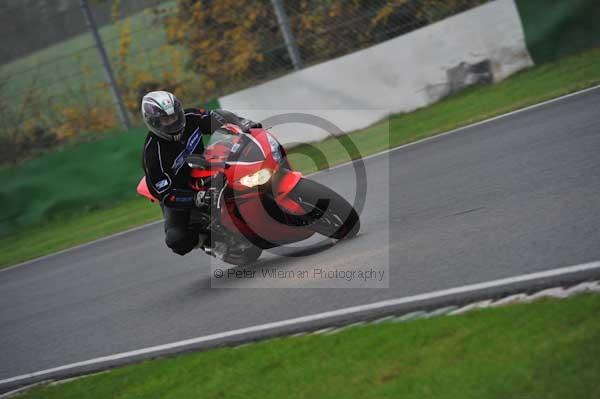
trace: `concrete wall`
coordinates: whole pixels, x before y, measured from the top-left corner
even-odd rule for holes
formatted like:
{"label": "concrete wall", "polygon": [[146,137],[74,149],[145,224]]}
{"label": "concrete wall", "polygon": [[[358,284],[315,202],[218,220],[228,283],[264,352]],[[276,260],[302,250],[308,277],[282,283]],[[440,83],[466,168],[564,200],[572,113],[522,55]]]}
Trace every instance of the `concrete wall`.
{"label": "concrete wall", "polygon": [[[428,105],[448,94],[449,84],[446,71],[463,62],[471,64],[490,59],[494,80],[500,80],[523,68],[533,64],[526,48],[523,31],[517,9],[513,0],[497,0],[391,40],[345,56],[319,64],[251,88],[225,96],[219,99],[222,108],[228,109],[259,121],[281,112],[309,112],[325,118],[336,124],[345,132],[366,127],[391,113],[404,112]],[[273,132],[285,144],[317,140],[325,137],[327,133],[296,123],[274,127]]]}

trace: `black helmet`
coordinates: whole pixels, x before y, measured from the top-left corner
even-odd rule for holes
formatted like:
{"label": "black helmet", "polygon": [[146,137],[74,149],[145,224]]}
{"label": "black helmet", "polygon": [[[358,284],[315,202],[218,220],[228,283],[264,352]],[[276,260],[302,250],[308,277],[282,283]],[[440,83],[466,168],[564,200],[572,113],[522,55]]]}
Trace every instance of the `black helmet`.
{"label": "black helmet", "polygon": [[186,123],[184,111],[181,102],[171,93],[164,91],[153,91],[145,95],[142,100],[142,106],[141,108],[144,121],[147,126],[153,133],[162,138],[171,141],[180,141]]}

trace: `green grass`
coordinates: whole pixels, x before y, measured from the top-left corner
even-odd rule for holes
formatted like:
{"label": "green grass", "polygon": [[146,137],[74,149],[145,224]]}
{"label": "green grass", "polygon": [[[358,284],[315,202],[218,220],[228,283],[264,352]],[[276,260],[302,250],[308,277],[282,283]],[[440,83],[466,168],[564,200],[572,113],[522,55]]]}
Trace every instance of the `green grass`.
{"label": "green grass", "polygon": [[[135,186],[142,173],[140,162],[142,134],[138,133],[109,136],[106,140],[69,147],[13,168],[0,169],[0,178],[4,183],[0,188],[0,200],[3,204],[0,219],[0,232],[5,234],[0,240],[0,267],[47,254],[63,248],[120,231],[128,227],[156,219],[156,213],[149,215],[145,209],[135,209],[130,205],[135,196]],[[541,65],[522,72],[498,84],[473,88],[428,107],[408,114],[399,114],[370,128],[348,135],[363,156],[443,132],[461,126],[600,83],[600,48],[565,58],[555,63]],[[316,149],[300,145],[291,151],[290,158],[296,168],[306,173],[312,172],[323,166],[323,162],[314,162]],[[128,210],[120,220],[107,226],[96,226],[91,218],[81,216],[82,210],[88,210],[91,214],[107,207],[121,207]],[[328,140],[314,144],[330,165],[348,160],[348,155],[341,150],[338,140]],[[21,243],[25,237],[32,242],[45,240],[48,234],[57,245],[30,246]],[[70,224],[73,229],[63,229],[64,224]],[[88,235],[79,235],[78,230],[87,231]]]}
{"label": "green grass", "polygon": [[101,398],[116,397],[124,399],[143,398],[332,398],[491,398],[600,398],[600,295],[581,295],[563,300],[551,300],[472,312],[464,315],[420,320],[404,323],[386,323],[353,328],[331,335],[312,335],[266,341],[235,349],[225,348],[183,355],[125,367],[58,385],[33,388],[22,398]]}
{"label": "green grass", "polygon": [[596,0],[515,0],[520,15],[528,50],[536,63],[552,61],[569,54],[573,54],[600,45],[600,26],[597,22],[600,17],[600,3]]}
{"label": "green grass", "polygon": [[0,215],[0,234],[13,231],[55,217],[110,207],[125,200],[134,198],[136,185],[143,173],[141,162],[141,155],[145,132],[141,127],[126,134],[109,134],[102,140],[69,146],[17,166],[0,169],[0,180],[6,183],[0,190],[0,201],[3,205]]}

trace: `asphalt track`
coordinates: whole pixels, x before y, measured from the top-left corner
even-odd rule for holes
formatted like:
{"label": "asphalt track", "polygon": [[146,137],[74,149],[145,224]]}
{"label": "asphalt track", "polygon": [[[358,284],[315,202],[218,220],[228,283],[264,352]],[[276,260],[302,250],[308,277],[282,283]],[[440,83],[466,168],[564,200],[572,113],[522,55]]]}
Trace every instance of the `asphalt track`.
{"label": "asphalt track", "polygon": [[[230,288],[211,288],[211,266],[208,257],[200,254],[178,258],[164,249],[162,226],[156,224],[0,273],[0,379],[99,357],[265,323],[470,284],[600,260],[600,89],[596,89],[421,143],[405,147],[365,160],[368,194],[362,217],[362,232],[356,239],[333,246],[321,245],[315,250],[286,250],[287,257],[267,254],[260,265],[284,270],[299,270],[309,266],[358,270],[373,267],[389,267],[389,288],[367,288],[371,282],[358,283],[362,288],[324,289],[331,281],[268,283],[274,287],[292,286],[305,288],[242,288],[248,281],[229,281]],[[350,199],[356,182],[351,164],[313,176]]]}

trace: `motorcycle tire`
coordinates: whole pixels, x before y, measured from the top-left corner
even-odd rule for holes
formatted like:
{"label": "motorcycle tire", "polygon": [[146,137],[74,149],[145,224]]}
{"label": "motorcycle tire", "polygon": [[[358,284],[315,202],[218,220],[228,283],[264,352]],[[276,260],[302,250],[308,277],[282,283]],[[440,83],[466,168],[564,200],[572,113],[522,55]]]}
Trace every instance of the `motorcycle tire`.
{"label": "motorcycle tire", "polygon": [[293,190],[289,193],[290,198],[299,203],[306,210],[306,215],[296,216],[294,218],[300,225],[308,227],[318,233],[337,240],[349,239],[357,235],[360,229],[360,219],[358,214],[354,208],[342,197],[334,191],[323,185],[314,181],[304,178],[302,178]]}

